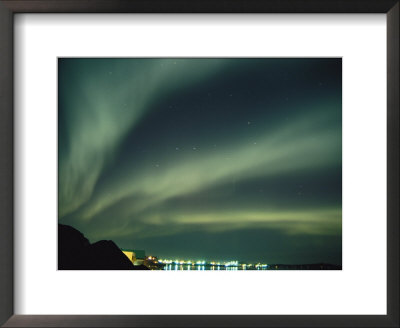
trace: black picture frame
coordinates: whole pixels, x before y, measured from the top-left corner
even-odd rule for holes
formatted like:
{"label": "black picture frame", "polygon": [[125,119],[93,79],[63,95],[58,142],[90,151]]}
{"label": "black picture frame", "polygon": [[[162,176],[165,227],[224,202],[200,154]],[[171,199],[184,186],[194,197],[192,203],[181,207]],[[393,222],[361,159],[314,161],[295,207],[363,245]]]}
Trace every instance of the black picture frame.
{"label": "black picture frame", "polygon": [[[399,157],[399,0],[24,0],[0,0],[0,323],[6,327],[152,327],[174,326],[181,327],[216,326],[245,327],[399,327]],[[156,315],[152,316],[136,315],[14,315],[13,229],[14,211],[14,135],[13,90],[13,18],[15,13],[385,13],[387,18],[387,315],[267,315],[237,316],[215,315]]]}

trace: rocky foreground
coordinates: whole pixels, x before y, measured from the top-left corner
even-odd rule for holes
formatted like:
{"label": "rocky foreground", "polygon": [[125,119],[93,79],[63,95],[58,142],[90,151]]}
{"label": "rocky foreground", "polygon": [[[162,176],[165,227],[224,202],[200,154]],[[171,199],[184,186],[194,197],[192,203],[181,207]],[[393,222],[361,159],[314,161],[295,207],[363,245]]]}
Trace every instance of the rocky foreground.
{"label": "rocky foreground", "polygon": [[125,256],[114,242],[109,240],[102,240],[92,244],[88,240],[81,232],[71,226],[59,224],[58,227],[58,269],[61,270],[142,270],[147,268],[143,266],[134,266],[130,260]]}

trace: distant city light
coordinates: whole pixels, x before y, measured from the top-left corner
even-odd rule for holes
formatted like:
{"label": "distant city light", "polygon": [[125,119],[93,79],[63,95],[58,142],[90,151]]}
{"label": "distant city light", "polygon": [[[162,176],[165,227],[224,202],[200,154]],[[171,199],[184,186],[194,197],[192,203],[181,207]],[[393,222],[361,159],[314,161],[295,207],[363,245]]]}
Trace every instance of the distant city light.
{"label": "distant city light", "polygon": [[[276,266],[269,268],[271,267],[267,264],[259,262],[255,264],[249,263],[240,263],[236,260],[234,260],[223,262],[200,260],[195,261],[191,260],[184,260],[178,259],[172,260],[163,258],[158,260],[158,261],[162,266],[160,267],[164,270],[195,270],[201,271],[208,270],[226,270],[230,271],[247,270],[267,270],[272,268],[276,268]],[[157,259],[155,256],[148,256],[147,259],[156,261],[157,263]],[[172,269],[172,264],[174,264],[174,268]]]}

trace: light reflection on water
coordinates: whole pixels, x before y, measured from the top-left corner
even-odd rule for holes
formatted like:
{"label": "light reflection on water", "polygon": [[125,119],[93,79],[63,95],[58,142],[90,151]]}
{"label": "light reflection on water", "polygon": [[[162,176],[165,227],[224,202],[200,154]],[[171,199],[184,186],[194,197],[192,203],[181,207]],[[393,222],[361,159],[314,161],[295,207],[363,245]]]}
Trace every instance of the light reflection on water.
{"label": "light reflection on water", "polygon": [[215,265],[197,265],[177,264],[166,264],[163,269],[164,270],[169,271],[188,270],[195,270],[199,271],[210,270],[217,270],[215,271],[222,270],[230,271],[247,270],[266,270],[268,269],[264,267],[252,268],[250,269],[245,266],[229,266],[219,265],[221,266]]}

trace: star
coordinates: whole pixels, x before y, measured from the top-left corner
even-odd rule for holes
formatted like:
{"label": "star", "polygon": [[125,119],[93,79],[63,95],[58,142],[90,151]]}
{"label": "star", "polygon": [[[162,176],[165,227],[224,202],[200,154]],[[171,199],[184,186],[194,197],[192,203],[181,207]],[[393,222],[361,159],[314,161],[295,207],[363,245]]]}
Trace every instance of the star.
{"label": "star", "polygon": [[193,150],[196,150],[198,148],[194,147],[193,146]]}
{"label": "star", "polygon": [[249,121],[246,123],[249,125],[252,123]]}
{"label": "star", "polygon": [[177,150],[179,150],[179,147],[174,148]]}

